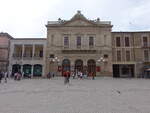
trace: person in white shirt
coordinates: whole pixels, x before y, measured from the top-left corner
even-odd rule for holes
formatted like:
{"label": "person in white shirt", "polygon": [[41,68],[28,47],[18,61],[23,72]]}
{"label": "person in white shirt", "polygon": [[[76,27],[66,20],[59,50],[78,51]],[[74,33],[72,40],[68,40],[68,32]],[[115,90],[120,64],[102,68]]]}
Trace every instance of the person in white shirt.
{"label": "person in white shirt", "polygon": [[83,74],[80,70],[80,78],[82,79],[83,78]]}

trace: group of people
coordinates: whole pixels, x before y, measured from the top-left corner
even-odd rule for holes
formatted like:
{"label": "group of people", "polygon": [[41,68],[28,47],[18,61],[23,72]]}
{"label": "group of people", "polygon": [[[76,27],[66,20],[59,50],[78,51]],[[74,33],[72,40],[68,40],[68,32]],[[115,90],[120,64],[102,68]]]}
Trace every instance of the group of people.
{"label": "group of people", "polygon": [[63,74],[64,79],[65,77],[64,81],[64,85],[65,84],[69,83],[69,80],[72,75],[73,79],[77,78],[75,77],[82,79],[89,77],[92,77],[93,81],[95,79],[95,75],[94,72],[91,72],[87,74],[88,73],[84,73],[80,71],[74,72],[71,73],[71,72],[67,70],[68,71],[64,71]]}
{"label": "group of people", "polygon": [[73,79],[78,78],[83,79],[88,77],[92,77],[92,79],[95,79],[95,75],[94,72],[90,72],[90,73],[78,71],[76,72],[72,72],[72,75]]}
{"label": "group of people", "polygon": [[54,72],[50,72],[47,74],[47,78],[51,79],[53,77],[54,78],[55,77],[55,73]]}
{"label": "group of people", "polygon": [[[9,78],[13,78],[13,79],[18,81],[22,79],[21,78],[27,77],[28,76],[24,76],[24,73],[18,72],[16,72],[12,74],[11,73],[9,77],[9,73],[6,71],[7,72],[1,71],[0,72],[0,83],[1,83],[3,79],[6,84],[8,79]],[[28,74],[29,77],[27,78],[31,78],[30,74],[29,76]]]}
{"label": "group of people", "polygon": [[23,73],[17,72],[15,73],[14,74],[14,80],[19,80],[17,81],[21,80],[22,74]]}
{"label": "group of people", "polygon": [[0,71],[0,84],[2,80],[4,77],[4,82],[7,83],[8,74],[6,70],[6,72]]}

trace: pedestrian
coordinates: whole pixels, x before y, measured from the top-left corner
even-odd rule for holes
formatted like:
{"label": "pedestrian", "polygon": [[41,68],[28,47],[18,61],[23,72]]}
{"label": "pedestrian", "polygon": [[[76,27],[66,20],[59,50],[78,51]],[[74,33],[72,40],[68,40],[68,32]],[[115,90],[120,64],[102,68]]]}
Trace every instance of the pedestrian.
{"label": "pedestrian", "polygon": [[7,83],[7,79],[8,75],[7,70],[4,74],[4,79],[6,84]]}
{"label": "pedestrian", "polygon": [[50,79],[51,77],[51,73],[50,71],[47,75],[47,78]]}
{"label": "pedestrian", "polygon": [[55,73],[54,71],[52,77],[54,78],[55,77]]}
{"label": "pedestrian", "polygon": [[83,74],[80,70],[80,79],[84,78],[83,77]]}
{"label": "pedestrian", "polygon": [[64,80],[64,84],[68,83],[67,82],[67,72],[65,71],[63,72]]}
{"label": "pedestrian", "polygon": [[22,73],[22,78],[24,78],[24,70]]}
{"label": "pedestrian", "polygon": [[93,81],[95,79],[95,75],[92,71],[91,73]]}
{"label": "pedestrian", "polygon": [[72,76],[74,80],[76,75],[74,71],[73,70],[72,75]]}
{"label": "pedestrian", "polygon": [[83,74],[83,77],[84,79],[87,78],[87,74],[86,70]]}
{"label": "pedestrian", "polygon": [[68,70],[66,74],[67,74],[67,82],[69,85],[70,73],[70,72]]}
{"label": "pedestrian", "polygon": [[80,77],[80,71],[77,71],[77,75],[79,79]]}
{"label": "pedestrian", "polygon": [[17,80],[18,72],[15,72],[14,75],[14,80]]}

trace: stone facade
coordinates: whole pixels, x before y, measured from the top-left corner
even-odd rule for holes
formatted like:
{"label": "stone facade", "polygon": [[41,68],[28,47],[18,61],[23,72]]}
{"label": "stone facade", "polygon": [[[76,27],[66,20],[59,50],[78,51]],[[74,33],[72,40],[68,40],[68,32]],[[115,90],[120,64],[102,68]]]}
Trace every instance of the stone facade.
{"label": "stone facade", "polygon": [[9,72],[12,73],[12,77],[13,76],[15,72],[24,72],[24,75],[27,76],[44,76],[45,72],[45,57],[46,43],[46,39],[42,38],[43,39],[37,38],[18,38],[11,40],[10,51],[9,62],[10,60],[9,67]]}
{"label": "stone facade", "polygon": [[[118,71],[119,69],[118,76],[122,76],[141,77],[145,74],[144,73],[149,73],[148,70],[145,72],[147,70],[144,68],[148,66],[148,69],[150,68],[150,32],[112,32],[112,52],[113,58],[112,60],[113,64],[114,72],[117,72],[115,68],[117,68],[117,64],[118,66]],[[117,58],[117,51],[120,51],[121,53],[121,60],[118,61]],[[117,47],[117,38],[120,38],[120,46],[118,45]],[[145,57],[144,52],[146,50],[147,55]],[[115,76],[118,73],[114,73]],[[128,37],[129,41],[126,40]],[[128,42],[130,43],[126,45],[125,43],[129,43]],[[129,55],[128,57],[127,52],[127,50]],[[124,70],[128,70],[129,71],[124,71]],[[131,58],[126,58],[129,57]],[[146,57],[147,59],[144,58]],[[144,40],[145,38],[145,42]]]}
{"label": "stone facade", "polygon": [[[69,70],[74,71],[85,71],[92,70],[92,66],[88,65],[88,61],[89,63],[91,59],[92,60],[94,64],[93,66],[95,67],[93,71],[94,71],[96,75],[104,76],[112,76],[112,68],[111,63],[112,65],[112,60],[111,35],[111,30],[112,26],[110,22],[105,22],[98,19],[94,21],[89,20],[84,17],[81,13],[81,12],[76,13],[73,18],[67,21],[62,20],[60,19],[57,21],[49,21],[47,25],[46,24],[47,30],[47,35],[46,62],[46,73],[53,70],[56,72],[57,70],[57,66],[61,66],[62,72],[65,68],[64,64],[66,59],[67,60],[69,61]],[[58,58],[60,62],[52,62],[52,58],[49,56],[51,55]],[[89,43],[90,37],[93,37],[93,43],[91,46]],[[97,62],[100,58],[104,58],[105,55],[106,57],[105,62],[101,61]],[[77,62],[82,63],[77,66]],[[96,68],[100,68],[99,72],[98,70],[97,72]],[[66,43],[65,40],[66,36],[67,38]],[[61,72],[58,74],[61,75]]]}

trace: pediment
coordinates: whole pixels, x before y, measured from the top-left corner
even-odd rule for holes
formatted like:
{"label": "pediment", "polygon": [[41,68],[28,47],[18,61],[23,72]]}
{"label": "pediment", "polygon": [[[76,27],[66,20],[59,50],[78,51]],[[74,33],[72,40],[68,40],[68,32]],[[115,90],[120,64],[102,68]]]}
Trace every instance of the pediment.
{"label": "pediment", "polygon": [[77,20],[73,20],[65,23],[65,26],[93,26],[96,25],[92,23],[92,22],[84,20],[79,19]]}

